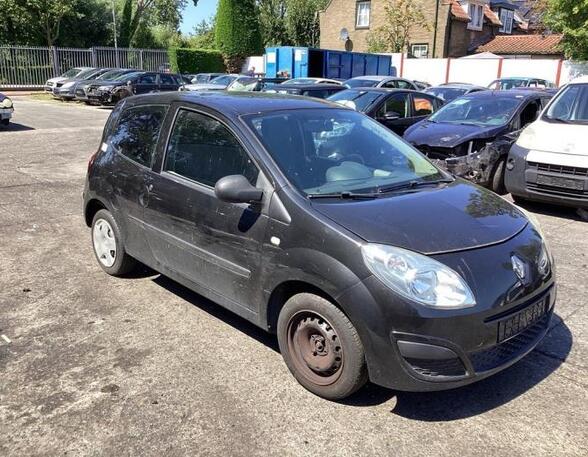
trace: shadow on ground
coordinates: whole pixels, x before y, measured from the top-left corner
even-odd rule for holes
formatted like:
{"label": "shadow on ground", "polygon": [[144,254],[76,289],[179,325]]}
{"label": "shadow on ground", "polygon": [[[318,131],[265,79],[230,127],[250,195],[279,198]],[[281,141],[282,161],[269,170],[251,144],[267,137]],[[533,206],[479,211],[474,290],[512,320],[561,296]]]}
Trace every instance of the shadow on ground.
{"label": "shadow on ground", "polygon": [[[468,386],[446,391],[419,393],[393,391],[370,383],[342,403],[349,406],[366,407],[382,404],[396,396],[396,404],[391,413],[410,419],[425,421],[449,421],[461,419],[481,414],[505,404],[521,395],[541,382],[557,369],[566,358],[571,349],[573,339],[570,330],[558,316],[554,315],[550,331],[541,346],[513,366],[489,378]],[[279,353],[277,338],[251,323],[174,281],[145,267],[136,277],[156,275],[152,281],[211,315]]]}
{"label": "shadow on ground", "polygon": [[9,126],[1,125],[0,126],[0,134],[5,131],[10,132],[26,131],[31,130],[36,130],[32,127],[31,127],[17,123],[11,122],[7,125]]}
{"label": "shadow on ground", "polygon": [[526,210],[535,213],[567,219],[581,221],[586,221],[586,219],[581,217],[577,208],[563,206],[551,205],[546,203],[534,202],[524,200],[526,201],[517,201],[516,204]]}

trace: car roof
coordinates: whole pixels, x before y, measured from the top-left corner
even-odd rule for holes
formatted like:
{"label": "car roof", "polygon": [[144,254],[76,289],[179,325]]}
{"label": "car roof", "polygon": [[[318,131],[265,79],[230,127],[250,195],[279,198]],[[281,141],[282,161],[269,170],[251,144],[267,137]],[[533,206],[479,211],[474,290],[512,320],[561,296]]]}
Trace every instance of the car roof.
{"label": "car roof", "polygon": [[488,90],[475,92],[465,95],[460,98],[488,98],[488,99],[500,97],[501,98],[516,98],[521,99],[532,98],[541,96],[545,96],[546,92],[541,90],[528,90],[511,89],[509,90]]}
{"label": "car roof", "polygon": [[427,89],[444,88],[456,88],[467,89],[476,88],[487,89],[487,87],[480,86],[468,83],[446,83],[439,85],[431,87]]}
{"label": "car roof", "polygon": [[340,88],[346,89],[342,85],[333,83],[325,84],[308,83],[306,84],[281,84],[279,89],[306,89],[321,90],[333,88],[338,89],[342,89]]}
{"label": "car roof", "polygon": [[126,99],[128,103],[135,105],[150,104],[169,104],[176,102],[193,103],[208,107],[227,115],[238,116],[255,113],[261,113],[281,110],[342,107],[323,100],[293,95],[258,92],[197,91],[170,91],[136,96]]}
{"label": "car roof", "polygon": [[395,93],[401,92],[418,93],[416,94],[425,93],[429,96],[434,96],[431,94],[429,94],[424,91],[417,91],[412,89],[398,88],[389,88],[371,87],[353,87],[344,90],[352,91],[375,92],[385,94],[394,92]]}
{"label": "car roof", "polygon": [[387,79],[402,79],[396,77],[384,75],[366,75],[364,76],[359,76],[351,78],[349,79],[351,80],[355,80],[360,79],[374,81],[381,81]]}

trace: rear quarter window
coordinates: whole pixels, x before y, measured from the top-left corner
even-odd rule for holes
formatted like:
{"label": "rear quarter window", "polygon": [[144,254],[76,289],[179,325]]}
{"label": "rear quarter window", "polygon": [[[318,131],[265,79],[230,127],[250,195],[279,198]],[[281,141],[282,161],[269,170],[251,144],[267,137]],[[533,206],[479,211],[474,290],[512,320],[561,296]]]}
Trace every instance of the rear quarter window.
{"label": "rear quarter window", "polygon": [[138,163],[150,168],[167,108],[168,107],[160,105],[151,105],[145,106],[132,107],[123,111],[120,115],[118,122],[110,137],[110,144],[117,152]]}

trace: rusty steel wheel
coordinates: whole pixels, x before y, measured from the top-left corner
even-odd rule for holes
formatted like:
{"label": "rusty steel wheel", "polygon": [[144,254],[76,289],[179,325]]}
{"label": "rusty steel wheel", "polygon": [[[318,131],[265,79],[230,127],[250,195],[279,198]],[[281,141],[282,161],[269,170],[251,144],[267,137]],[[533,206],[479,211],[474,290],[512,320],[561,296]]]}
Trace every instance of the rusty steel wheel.
{"label": "rusty steel wheel", "polygon": [[299,382],[308,390],[322,397],[333,400],[338,400],[349,396],[363,385],[367,379],[364,350],[356,329],[344,313],[334,304],[322,297],[308,293],[301,293],[293,296],[285,304],[278,317],[277,333],[280,349],[287,366]]}
{"label": "rusty steel wheel", "polygon": [[293,361],[302,374],[315,384],[324,386],[332,384],[340,377],[344,360],[344,354],[339,342],[339,338],[332,326],[325,318],[312,311],[302,311],[291,318],[288,327],[288,345],[289,351],[293,356]]}

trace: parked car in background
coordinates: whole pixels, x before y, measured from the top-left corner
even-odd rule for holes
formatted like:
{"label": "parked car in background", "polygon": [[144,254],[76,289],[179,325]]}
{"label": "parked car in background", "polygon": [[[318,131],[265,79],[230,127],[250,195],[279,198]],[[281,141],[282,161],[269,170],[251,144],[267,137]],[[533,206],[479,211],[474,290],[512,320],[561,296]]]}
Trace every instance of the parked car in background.
{"label": "parked car in background", "polygon": [[373,118],[393,131],[401,137],[408,127],[422,120],[436,111],[443,105],[443,101],[427,93],[400,89],[364,88],[348,89],[337,93],[328,98],[330,100],[364,113]]}
{"label": "parked car in background", "polygon": [[67,101],[75,99],[75,91],[79,84],[95,80],[104,74],[108,73],[114,69],[112,68],[97,68],[88,71],[80,73],[77,77],[59,82],[54,88],[53,93],[54,97]]}
{"label": "parked car in background", "polygon": [[[397,390],[426,391],[450,389],[476,382],[511,366],[535,348],[549,330],[557,293],[553,262],[539,227],[515,206],[487,190],[450,176],[389,130],[363,114],[316,99],[220,92],[201,95],[180,92],[128,98],[114,108],[96,153],[90,159],[83,196],[84,219],[90,230],[96,262],[110,276],[132,272],[139,261],[276,335],[285,364],[302,386],[315,394],[335,401],[349,396],[369,381]],[[213,352],[203,355],[215,360],[220,356]],[[333,143],[338,145],[338,154],[331,154]]]}
{"label": "parked car in background", "polygon": [[529,87],[534,88],[542,89],[547,88],[554,88],[557,86],[555,84],[549,81],[543,79],[537,78],[515,77],[510,77],[508,78],[500,78],[495,80],[488,85],[488,88],[492,90],[508,90],[512,89]]}
{"label": "parked car in background", "polygon": [[414,82],[407,79],[396,77],[375,75],[371,76],[362,76],[349,79],[342,83],[349,88],[369,87],[405,89],[420,90],[418,86]]}
{"label": "parked car in background", "polygon": [[200,73],[192,76],[191,83],[194,84],[206,84],[210,82],[212,80],[220,76],[224,76],[224,73]]}
{"label": "parked car in background", "polygon": [[573,81],[560,90],[558,94],[550,103],[539,118],[524,130],[510,150],[506,164],[505,184],[507,191],[511,193],[515,201],[532,200],[588,209],[588,77],[584,76]]}
{"label": "parked car in background", "polygon": [[425,89],[425,92],[433,95],[441,99],[447,103],[457,98],[470,93],[488,90],[488,88],[465,83],[447,83]]}
{"label": "parked car in background", "polygon": [[426,89],[432,86],[430,83],[423,81],[413,80],[412,82],[417,86],[418,90],[424,91]]}
{"label": "parked car in background", "polygon": [[409,128],[405,133],[404,138],[437,164],[454,174],[488,187],[499,194],[505,193],[504,178],[505,165],[508,152],[522,129],[535,120],[552,96],[543,92],[514,90],[504,91],[488,91],[472,93],[453,100],[444,106],[436,113]]}
{"label": "parked car in background", "polygon": [[87,90],[92,84],[97,83],[116,81],[123,78],[128,75],[140,72],[138,69],[112,69],[92,80],[78,81],[74,86],[75,100],[86,103],[90,103],[87,96]]}
{"label": "parked car in background", "polygon": [[55,98],[59,98],[59,92],[62,87],[67,84],[69,88],[74,82],[78,80],[82,80],[90,77],[100,69],[96,68],[88,68],[76,75],[76,76],[58,81],[53,85],[51,93]]}
{"label": "parked car in background", "polygon": [[313,77],[301,77],[299,78],[295,78],[284,81],[287,84],[336,84],[340,85],[343,82],[333,79]]}
{"label": "parked car in background", "polygon": [[332,95],[345,89],[344,85],[336,84],[317,84],[313,83],[309,84],[287,84],[283,83],[277,87],[266,89],[263,92],[285,94],[306,96],[311,97],[325,99]]}
{"label": "parked car in background", "polygon": [[275,88],[277,86],[285,82],[287,80],[283,78],[261,78],[245,76],[242,76],[235,79],[227,88],[228,91],[257,92],[267,89]]}
{"label": "parked car in background", "polygon": [[90,85],[86,91],[88,99],[91,103],[95,103],[103,105],[112,105],[129,96],[154,92],[177,91],[182,86],[179,76],[171,73],[141,72],[126,75],[115,81],[96,82]]}
{"label": "parked car in background", "polygon": [[6,126],[8,125],[13,114],[14,110],[12,99],[7,96],[1,93],[0,94],[0,124]]}
{"label": "parked car in background", "polygon": [[74,78],[81,73],[87,70],[91,70],[93,67],[75,67],[70,69],[61,75],[57,77],[51,78],[47,80],[44,86],[44,91],[53,93],[53,88],[60,82],[72,78]]}
{"label": "parked car in background", "polygon": [[181,90],[185,91],[204,90],[226,90],[229,85],[236,79],[243,75],[233,74],[223,74],[212,79],[208,83],[188,84],[182,86]]}

